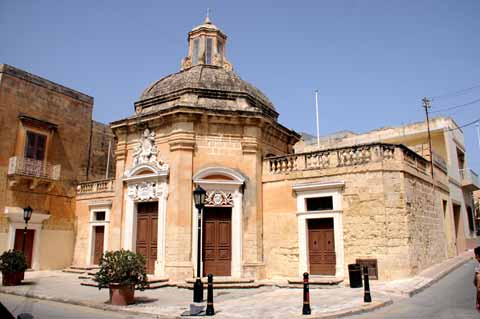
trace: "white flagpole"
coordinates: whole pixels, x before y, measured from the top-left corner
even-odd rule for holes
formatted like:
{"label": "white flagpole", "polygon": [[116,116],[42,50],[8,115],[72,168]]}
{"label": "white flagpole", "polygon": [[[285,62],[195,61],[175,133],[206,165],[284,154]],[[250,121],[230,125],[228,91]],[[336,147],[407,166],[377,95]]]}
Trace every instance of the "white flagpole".
{"label": "white flagpole", "polygon": [[477,122],[476,126],[477,130],[477,138],[479,147],[480,149],[480,122]]}
{"label": "white flagpole", "polygon": [[317,145],[318,149],[320,148],[320,144],[319,129],[319,120],[318,103],[318,90],[315,90],[315,96],[316,114],[316,119],[317,137]]}

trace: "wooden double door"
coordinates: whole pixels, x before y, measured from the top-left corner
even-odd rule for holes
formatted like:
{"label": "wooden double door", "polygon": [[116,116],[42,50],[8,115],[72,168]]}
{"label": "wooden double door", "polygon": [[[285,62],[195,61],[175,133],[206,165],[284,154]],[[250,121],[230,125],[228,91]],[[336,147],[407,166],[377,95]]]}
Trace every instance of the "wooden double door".
{"label": "wooden double door", "polygon": [[157,243],[158,221],[158,202],[141,202],[137,204],[137,220],[136,243],[136,252],[142,254],[146,260],[146,267],[147,273],[152,274],[154,273],[155,262],[157,258]]}
{"label": "wooden double door", "polygon": [[336,261],[334,234],[334,225],[333,218],[323,218],[321,219],[308,219],[308,236],[309,258],[310,274],[315,275],[335,275]]}
{"label": "wooden double door", "polygon": [[203,276],[207,276],[210,273],[216,276],[231,276],[231,207],[206,207],[203,212]]}

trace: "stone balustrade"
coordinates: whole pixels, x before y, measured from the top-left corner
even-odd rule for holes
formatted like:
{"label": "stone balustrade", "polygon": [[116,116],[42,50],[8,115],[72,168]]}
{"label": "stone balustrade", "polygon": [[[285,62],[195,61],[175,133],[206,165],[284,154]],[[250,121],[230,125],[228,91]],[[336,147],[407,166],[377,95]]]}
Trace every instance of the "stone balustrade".
{"label": "stone balustrade", "polygon": [[403,145],[378,143],[368,144],[332,149],[302,153],[266,158],[264,161],[265,174],[281,174],[298,171],[315,170],[363,165],[377,162],[395,160],[395,153],[401,154],[398,159],[403,160],[404,163],[428,175],[429,162]]}
{"label": "stone balustrade", "polygon": [[92,181],[84,182],[80,183],[77,187],[77,193],[80,194],[92,193],[101,192],[107,192],[114,191],[114,180],[112,179],[107,179],[105,180]]}

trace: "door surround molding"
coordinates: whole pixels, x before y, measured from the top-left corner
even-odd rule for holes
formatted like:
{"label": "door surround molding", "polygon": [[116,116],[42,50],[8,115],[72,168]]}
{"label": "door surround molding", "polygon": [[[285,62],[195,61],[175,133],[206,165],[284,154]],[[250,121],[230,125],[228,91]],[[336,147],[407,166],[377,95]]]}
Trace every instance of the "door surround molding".
{"label": "door surround molding", "polygon": [[[43,222],[44,221],[50,218],[50,214],[46,214],[38,212],[34,210],[32,214],[31,218],[27,226],[27,229],[35,230],[33,242],[32,261],[32,269],[36,270],[40,270],[40,244]],[[19,207],[5,207],[5,215],[10,223],[9,222],[8,241],[8,249],[14,249],[15,235],[17,229],[23,230],[25,227],[25,223],[23,217],[23,208]]]}
{"label": "door surround molding", "polygon": [[123,248],[132,251],[136,250],[137,207],[137,202],[150,201],[158,201],[157,250],[157,257],[154,274],[156,276],[165,276],[165,253],[166,245],[165,241],[166,223],[166,215],[168,192],[168,185],[167,181],[169,170],[167,164],[160,165],[157,163],[140,163],[126,171],[123,180],[127,187],[125,188],[124,193],[125,206],[124,210],[123,243]]}
{"label": "door surround molding", "polygon": [[[242,265],[243,212],[243,193],[242,191],[245,180],[242,174],[232,169],[224,167],[210,167],[199,170],[193,177],[194,187],[198,184],[208,192],[214,192],[216,191],[231,194],[231,201],[229,205],[231,208],[231,223],[232,227],[231,232],[231,277],[237,278],[241,278],[242,274]],[[195,275],[197,271],[197,254],[202,252],[197,252],[197,238],[198,212],[192,198],[192,235],[192,264]],[[222,176],[226,179],[209,179],[208,176]],[[203,261],[201,261],[200,269],[200,273],[203,273]],[[202,242],[200,247],[203,247]]]}
{"label": "door surround molding", "polygon": [[[298,275],[301,277],[303,273],[308,272],[309,259],[308,240],[308,230],[307,219],[333,218],[336,261],[335,272],[335,277],[340,278],[344,278],[345,274],[344,267],[344,252],[343,229],[343,224],[342,197],[341,193],[345,184],[342,180],[337,182],[320,182],[296,184],[292,187],[297,196],[297,215],[299,255]],[[333,209],[322,211],[307,211],[306,202],[306,198],[323,197],[326,196],[332,196],[333,202]]]}
{"label": "door surround molding", "polygon": [[[110,213],[112,204],[112,200],[104,200],[102,201],[93,201],[88,204],[89,208],[89,221],[88,246],[86,260],[86,265],[93,265],[94,260],[95,246],[95,234],[94,227],[99,226],[104,226],[104,231],[103,252],[107,252],[109,245],[109,239]],[[96,212],[105,211],[105,221],[97,221],[95,217]]]}

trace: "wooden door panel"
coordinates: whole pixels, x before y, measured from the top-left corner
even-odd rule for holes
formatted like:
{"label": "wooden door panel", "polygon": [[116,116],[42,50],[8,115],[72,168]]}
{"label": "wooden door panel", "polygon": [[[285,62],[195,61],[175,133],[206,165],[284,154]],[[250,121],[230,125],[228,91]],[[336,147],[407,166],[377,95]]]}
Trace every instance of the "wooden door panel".
{"label": "wooden door panel", "polygon": [[308,235],[309,255],[310,273],[314,275],[335,275],[336,258],[335,253],[334,235],[333,224],[333,218],[326,219],[308,220]]}
{"label": "wooden door panel", "polygon": [[[32,267],[33,246],[35,230],[29,229],[27,229],[25,245],[25,255],[28,269]],[[23,246],[24,230],[22,229],[16,229],[15,236],[14,246],[14,250],[22,251]]]}
{"label": "wooden door panel", "polygon": [[151,223],[150,242],[156,247],[158,238],[157,240],[158,224],[158,218],[157,216],[153,216],[151,219]]}
{"label": "wooden door panel", "polygon": [[95,230],[94,249],[94,264],[97,265],[99,264],[104,248],[104,226],[95,226]]}
{"label": "wooden door panel", "polygon": [[203,246],[204,276],[206,276],[209,272],[216,276],[230,276],[231,272],[231,208],[213,208],[209,207],[204,210]]}
{"label": "wooden door panel", "polygon": [[147,273],[152,274],[154,271],[155,263],[157,259],[158,225],[158,202],[143,202],[137,204],[137,234],[136,251],[144,256],[146,260]]}

